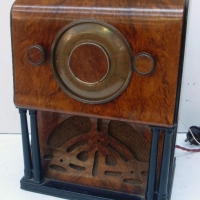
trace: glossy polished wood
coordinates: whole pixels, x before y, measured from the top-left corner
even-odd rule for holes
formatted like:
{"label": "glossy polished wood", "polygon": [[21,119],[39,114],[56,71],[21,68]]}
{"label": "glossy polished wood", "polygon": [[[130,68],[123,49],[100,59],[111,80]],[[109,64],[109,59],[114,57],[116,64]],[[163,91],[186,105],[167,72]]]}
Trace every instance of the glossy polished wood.
{"label": "glossy polished wood", "polygon": [[[165,126],[174,126],[175,109],[180,60],[181,40],[183,24],[184,4],[184,0],[144,0],[140,1],[118,0],[103,0],[99,1],[93,0],[74,1],[70,0],[63,1],[59,0],[43,0],[39,1],[17,0],[14,4],[11,12],[12,18],[12,39],[14,70],[14,102],[17,107],[60,112],[73,113],[104,118],[109,118],[142,123]],[[50,60],[51,46],[58,33],[63,27],[72,22],[81,19],[93,19],[103,21],[110,24],[120,31],[130,46],[133,57],[142,52],[146,52],[152,55],[156,63],[155,70],[150,75],[142,76],[134,71],[130,82],[125,91],[117,98],[110,102],[97,105],[91,105],[82,103],[75,100],[65,94],[55,81],[50,65]],[[46,61],[41,66],[37,67],[31,65],[26,58],[26,51],[32,44],[38,44],[44,48],[46,55]]]}

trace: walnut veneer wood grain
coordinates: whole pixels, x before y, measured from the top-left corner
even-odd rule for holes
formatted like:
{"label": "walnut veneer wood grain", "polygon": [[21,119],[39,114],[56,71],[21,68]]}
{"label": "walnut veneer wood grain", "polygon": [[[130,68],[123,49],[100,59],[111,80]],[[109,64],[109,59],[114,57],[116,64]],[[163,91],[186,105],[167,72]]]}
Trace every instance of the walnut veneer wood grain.
{"label": "walnut veneer wood grain", "polygon": [[[127,123],[119,121],[102,120],[100,123],[98,119],[64,114],[49,112],[39,111],[37,116],[38,118],[38,128],[42,167],[44,177],[92,187],[140,195],[144,196],[147,182],[150,151],[151,134],[151,130],[148,126],[131,123]],[[161,134],[159,142],[158,167],[157,171],[160,171],[164,134]]]}
{"label": "walnut veneer wood grain", "polygon": [[[63,1],[59,0],[42,0],[38,1],[18,0],[14,3],[11,14],[12,18],[12,40],[14,71],[14,101],[16,106],[40,110],[46,110],[59,112],[74,113],[105,118],[111,118],[156,125],[173,126],[174,122],[175,110],[180,62],[181,39],[183,26],[184,0],[144,0],[140,1],[120,0],[103,0],[99,1],[95,0],[87,0],[77,1],[67,0]],[[51,46],[58,32],[65,26],[74,21],[80,19],[93,19],[103,21],[110,24],[120,31],[127,41],[130,46],[133,57],[142,52],[146,52],[152,55],[155,60],[156,64],[155,70],[150,75],[144,76],[139,75],[134,71],[130,82],[125,91],[117,98],[110,102],[99,105],[91,105],[82,103],[73,99],[63,92],[54,78],[50,65],[50,58]],[[36,67],[30,64],[26,58],[26,51],[33,44],[41,45],[44,49],[46,54],[46,61],[40,66]]]}

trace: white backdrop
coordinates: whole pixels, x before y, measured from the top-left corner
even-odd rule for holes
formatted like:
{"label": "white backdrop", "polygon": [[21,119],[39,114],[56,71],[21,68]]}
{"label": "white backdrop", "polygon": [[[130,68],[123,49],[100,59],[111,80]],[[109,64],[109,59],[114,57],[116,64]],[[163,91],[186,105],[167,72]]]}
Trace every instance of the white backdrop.
{"label": "white backdrop", "polygon": [[[189,13],[187,35],[185,57],[184,67],[181,96],[179,117],[189,126],[194,125],[200,126],[200,94],[199,90],[200,86],[200,21],[200,0],[190,0],[190,4]],[[0,10],[0,74],[0,133],[20,133],[20,127],[18,111],[15,107],[13,103],[13,90],[12,67],[11,47],[10,32],[10,10],[14,0],[0,0],[1,5]],[[178,132],[186,132],[187,128],[179,120]]]}

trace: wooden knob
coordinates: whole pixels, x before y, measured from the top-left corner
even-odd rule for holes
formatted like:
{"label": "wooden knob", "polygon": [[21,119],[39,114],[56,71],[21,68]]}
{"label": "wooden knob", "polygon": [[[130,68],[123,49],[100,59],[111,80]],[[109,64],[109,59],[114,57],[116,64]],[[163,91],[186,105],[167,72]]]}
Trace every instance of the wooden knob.
{"label": "wooden knob", "polygon": [[134,66],[135,71],[142,75],[147,75],[149,74],[154,70],[155,66],[155,62],[152,56],[149,54],[145,52],[141,53],[139,53],[134,59],[133,64],[133,68]]}
{"label": "wooden knob", "polygon": [[42,47],[38,45],[33,45],[29,47],[26,53],[27,58],[30,64],[31,63],[33,65],[38,66],[42,64],[43,62],[44,64],[45,58],[45,53]]}

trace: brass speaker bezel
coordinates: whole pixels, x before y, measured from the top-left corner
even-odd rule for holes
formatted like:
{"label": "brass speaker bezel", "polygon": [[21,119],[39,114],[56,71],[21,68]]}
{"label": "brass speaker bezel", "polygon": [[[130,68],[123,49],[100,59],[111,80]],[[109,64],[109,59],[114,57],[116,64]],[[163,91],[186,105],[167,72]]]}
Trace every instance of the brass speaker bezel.
{"label": "brass speaker bezel", "polygon": [[[126,40],[120,32],[115,28],[109,24],[100,21],[94,20],[79,20],[71,23],[66,26],[59,32],[52,45],[51,52],[51,67],[56,80],[64,92],[73,98],[84,103],[95,104],[99,104],[111,101],[121,94],[126,88],[131,78],[133,69],[132,64],[132,55],[131,50]],[[109,70],[106,76],[103,80],[94,84],[85,84],[75,78],[72,73],[68,68],[70,68],[68,65],[68,58],[72,50],[78,45],[82,43],[89,43],[91,42],[98,45],[107,53],[109,61]],[[84,32],[87,28],[88,32]],[[65,61],[60,61],[63,59]]]}

